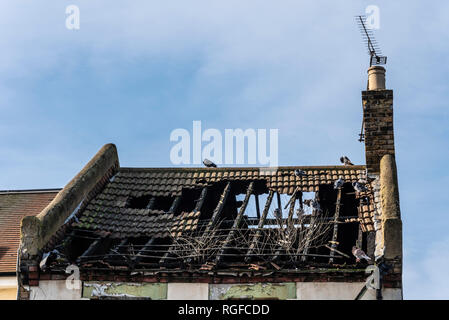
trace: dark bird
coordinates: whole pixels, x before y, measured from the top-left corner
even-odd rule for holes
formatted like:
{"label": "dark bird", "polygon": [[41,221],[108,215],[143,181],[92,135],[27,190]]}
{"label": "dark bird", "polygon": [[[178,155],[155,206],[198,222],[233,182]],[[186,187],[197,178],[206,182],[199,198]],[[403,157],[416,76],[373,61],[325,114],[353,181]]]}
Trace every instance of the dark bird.
{"label": "dark bird", "polygon": [[353,182],[352,185],[353,186],[355,191],[359,192],[363,192],[367,191],[367,187],[363,184],[359,182]]}
{"label": "dark bird", "polygon": [[303,177],[307,176],[306,172],[302,170],[298,169],[295,169],[294,174],[294,175],[299,177]]}
{"label": "dark bird", "polygon": [[360,262],[362,258],[368,261],[372,259],[368,256],[367,256],[365,252],[359,248],[358,248],[355,246],[353,246],[352,249],[352,253],[356,258],[356,262]]}
{"label": "dark bird", "polygon": [[39,265],[41,270],[44,271],[45,271],[50,264],[56,261],[57,262],[61,262],[62,258],[60,252],[56,249],[53,250],[45,253],[44,253],[41,260]]}
{"label": "dark bird", "polygon": [[343,163],[345,165],[353,165],[353,164],[348,157],[344,156],[343,155],[340,159],[341,163]]}
{"label": "dark bird", "polygon": [[334,182],[334,189],[338,189],[342,188],[345,182],[344,181],[341,177],[339,179]]}
{"label": "dark bird", "polygon": [[308,199],[303,201],[304,205],[308,206],[315,210],[319,212],[321,212],[321,210],[319,202],[316,200],[310,199]]}
{"label": "dark bird", "polygon": [[318,201],[317,200],[313,200],[311,206],[312,204],[312,207],[315,211],[320,212],[322,211],[320,207],[320,205]]}
{"label": "dark bird", "polygon": [[203,164],[207,167],[217,167],[217,165],[208,159],[206,157],[203,161]]}

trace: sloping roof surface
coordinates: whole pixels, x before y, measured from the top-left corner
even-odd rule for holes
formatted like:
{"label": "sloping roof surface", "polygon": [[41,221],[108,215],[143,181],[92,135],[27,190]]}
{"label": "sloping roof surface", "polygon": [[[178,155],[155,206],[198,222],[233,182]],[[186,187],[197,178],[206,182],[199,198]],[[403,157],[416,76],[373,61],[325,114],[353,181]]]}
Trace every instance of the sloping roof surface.
{"label": "sloping roof surface", "polygon": [[0,273],[15,272],[16,268],[17,251],[20,240],[20,222],[23,217],[38,214],[52,201],[58,192],[58,190],[50,190],[11,191],[0,191]]}
{"label": "sloping roof surface", "polygon": [[[116,237],[142,236],[165,237],[169,235],[169,231],[180,224],[184,225],[195,224],[198,220],[198,213],[191,212],[176,216],[171,213],[158,210],[131,208],[127,207],[127,202],[130,197],[155,196],[180,196],[183,188],[192,189],[223,181],[250,181],[262,179],[267,181],[267,187],[277,192],[292,195],[297,187],[298,191],[307,192],[318,191],[321,184],[333,185],[334,181],[341,177],[348,183],[366,179],[364,166],[324,166],[320,167],[279,167],[274,174],[261,168],[124,168],[120,168],[118,172],[105,187],[87,206],[79,217],[79,222],[74,224],[77,228],[111,232]],[[308,176],[300,177],[294,175],[294,169],[302,169]],[[365,218],[369,218],[368,211]],[[192,220],[190,224],[187,220]]]}
{"label": "sloping roof surface", "polygon": [[[254,268],[253,264],[272,270],[298,270],[309,267],[352,264],[351,247],[357,243],[363,247],[367,247],[367,236],[360,233],[370,231],[374,210],[372,189],[364,166],[322,166],[318,167],[280,167],[273,171],[261,168],[118,168],[88,201],[79,205],[77,209],[44,248],[44,252],[50,252],[50,258],[45,261],[42,270],[62,271],[67,264],[75,263],[83,270],[121,270],[127,272],[170,269],[174,273],[189,269],[204,272],[211,270],[230,270],[234,268]],[[351,183],[365,180],[367,191],[357,192]],[[340,178],[344,179],[344,184],[336,189],[333,183]],[[303,171],[298,177],[294,172],[297,168]]]}

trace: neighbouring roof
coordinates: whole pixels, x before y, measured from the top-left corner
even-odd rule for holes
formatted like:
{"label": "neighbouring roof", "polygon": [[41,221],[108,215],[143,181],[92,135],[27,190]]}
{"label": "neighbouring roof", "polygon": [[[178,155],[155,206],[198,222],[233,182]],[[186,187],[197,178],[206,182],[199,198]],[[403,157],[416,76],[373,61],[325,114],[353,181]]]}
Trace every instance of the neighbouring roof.
{"label": "neighbouring roof", "polygon": [[0,191],[0,273],[8,273],[16,271],[17,250],[20,242],[20,221],[25,216],[37,215],[52,201],[60,189],[41,189],[39,190],[14,190]]}
{"label": "neighbouring roof", "polygon": [[[180,271],[190,269],[206,271],[216,268],[222,269],[246,266],[250,268],[293,269],[300,265],[327,264],[341,264],[354,263],[350,248],[358,241],[366,246],[366,235],[362,237],[359,228],[364,232],[372,230],[373,194],[367,182],[368,190],[364,195],[354,192],[352,182],[367,180],[365,166],[334,166],[294,167],[279,167],[275,172],[260,168],[119,168],[100,191],[79,209],[64,227],[63,235],[49,242],[44,251],[54,253],[53,259],[46,259],[43,263],[44,270],[63,270],[68,263],[75,263],[83,269],[114,270],[127,270],[170,269]],[[313,233],[318,222],[330,228],[316,231],[325,239],[319,244]],[[341,178],[346,182],[340,192],[334,189],[334,181]],[[310,204],[314,199],[321,205],[321,209],[315,211]],[[298,178],[294,173],[295,169],[302,169],[307,175]],[[272,210],[280,205],[283,211],[280,217]],[[336,203],[339,203],[339,217],[335,221]],[[340,232],[333,231],[336,224]],[[329,246],[338,249],[330,251]]]}

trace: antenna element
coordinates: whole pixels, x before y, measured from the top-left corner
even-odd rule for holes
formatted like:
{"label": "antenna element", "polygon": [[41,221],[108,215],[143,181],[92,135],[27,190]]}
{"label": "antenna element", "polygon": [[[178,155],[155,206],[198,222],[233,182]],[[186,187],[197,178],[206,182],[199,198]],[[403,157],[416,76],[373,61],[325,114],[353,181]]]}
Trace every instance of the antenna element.
{"label": "antenna element", "polygon": [[381,56],[381,52],[379,47],[375,39],[374,40],[374,35],[372,29],[366,27],[365,23],[366,17],[362,15],[360,16],[356,16],[356,21],[359,27],[363,40],[367,46],[368,50],[368,54],[370,55],[370,67],[373,65],[385,65],[387,61],[387,56]]}

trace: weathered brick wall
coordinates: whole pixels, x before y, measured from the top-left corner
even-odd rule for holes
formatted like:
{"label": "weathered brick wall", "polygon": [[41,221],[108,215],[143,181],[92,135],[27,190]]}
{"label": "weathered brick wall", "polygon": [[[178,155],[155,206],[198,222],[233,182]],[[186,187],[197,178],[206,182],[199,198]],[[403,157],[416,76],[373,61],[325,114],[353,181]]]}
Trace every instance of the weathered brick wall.
{"label": "weathered brick wall", "polygon": [[379,166],[381,157],[386,154],[395,154],[394,142],[393,119],[393,90],[373,90],[371,91],[363,91],[362,94],[364,121],[366,163],[368,174],[379,174]]}

